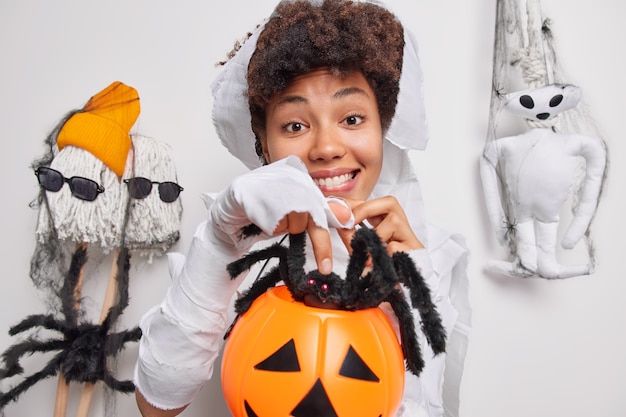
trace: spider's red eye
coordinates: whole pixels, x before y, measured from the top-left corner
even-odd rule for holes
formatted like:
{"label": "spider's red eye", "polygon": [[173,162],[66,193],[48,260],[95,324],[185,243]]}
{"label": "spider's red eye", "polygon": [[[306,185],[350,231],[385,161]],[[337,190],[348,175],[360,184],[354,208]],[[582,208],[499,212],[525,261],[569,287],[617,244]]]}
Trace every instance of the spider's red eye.
{"label": "spider's red eye", "polygon": [[307,282],[308,286],[309,284],[310,286],[315,285],[316,281],[313,279],[309,279]]}
{"label": "spider's red eye", "polygon": [[322,284],[321,287],[322,291],[326,292],[327,290],[328,292],[329,286],[329,285],[325,283],[326,284]]}

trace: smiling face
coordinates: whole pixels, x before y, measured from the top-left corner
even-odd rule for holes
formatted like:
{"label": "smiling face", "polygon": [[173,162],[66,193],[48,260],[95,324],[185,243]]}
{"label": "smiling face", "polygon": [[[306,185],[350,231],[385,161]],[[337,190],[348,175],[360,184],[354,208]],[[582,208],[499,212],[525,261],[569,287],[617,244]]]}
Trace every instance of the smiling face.
{"label": "smiling face", "polygon": [[325,195],[361,200],[366,200],[372,192],[380,174],[382,163],[382,128],[375,94],[362,74],[357,72],[344,76],[334,74],[328,69],[318,69],[295,78],[285,90],[273,96],[266,108],[266,128],[261,140],[264,156],[269,163],[293,155],[298,156],[306,165],[309,173]]}

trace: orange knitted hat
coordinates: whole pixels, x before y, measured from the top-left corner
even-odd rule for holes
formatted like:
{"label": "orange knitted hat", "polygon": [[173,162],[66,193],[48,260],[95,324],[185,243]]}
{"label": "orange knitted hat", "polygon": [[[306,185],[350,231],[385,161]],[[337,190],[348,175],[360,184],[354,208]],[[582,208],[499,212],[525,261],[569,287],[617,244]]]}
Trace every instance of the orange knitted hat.
{"label": "orange knitted hat", "polygon": [[128,152],[132,144],[129,132],[138,117],[140,110],[139,98],[136,90],[120,82],[116,81],[92,97],[85,105],[82,110],[72,116],[61,129],[57,137],[57,145],[60,150],[69,145],[78,147],[90,152],[120,177],[123,175]]}

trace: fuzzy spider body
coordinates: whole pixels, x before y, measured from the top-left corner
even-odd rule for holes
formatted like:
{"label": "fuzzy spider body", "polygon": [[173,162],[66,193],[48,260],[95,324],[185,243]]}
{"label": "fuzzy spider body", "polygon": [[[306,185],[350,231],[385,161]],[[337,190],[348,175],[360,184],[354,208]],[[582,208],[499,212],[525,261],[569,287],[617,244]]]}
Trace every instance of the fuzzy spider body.
{"label": "fuzzy spider body", "polygon": [[[117,304],[112,307],[101,324],[96,324],[79,321],[79,313],[72,302],[74,293],[78,284],[80,272],[87,260],[86,249],[80,248],[74,253],[68,275],[61,292],[62,308],[64,320],[52,315],[36,314],[27,317],[9,330],[9,335],[14,336],[36,328],[40,328],[60,333],[64,337],[40,340],[33,335],[9,348],[1,355],[6,367],[0,370],[1,379],[21,374],[23,369],[19,362],[22,357],[37,352],[41,353],[59,351],[41,370],[27,377],[20,383],[5,393],[0,393],[0,408],[15,400],[35,383],[61,372],[67,381],[94,383],[101,380],[112,389],[130,394],[134,389],[133,381],[121,381],[116,379],[107,368],[107,358],[120,352],[127,342],[140,340],[141,331],[138,327],[117,333],[110,333],[111,328],[128,303],[128,295],[121,291]],[[127,250],[121,250],[119,257],[118,281],[127,280],[130,256]]]}
{"label": "fuzzy spider body", "polygon": [[[399,322],[402,349],[406,360],[406,368],[416,375],[420,374],[424,364],[414,325],[413,315],[410,306],[400,288],[400,283],[410,289],[411,305],[420,312],[422,329],[435,355],[445,351],[446,336],[440,317],[430,297],[430,291],[412,260],[406,253],[398,252],[390,256],[374,230],[364,227],[357,230],[351,243],[352,253],[347,269],[345,280],[334,273],[323,275],[317,269],[306,273],[304,269],[305,259],[305,233],[290,236],[289,249],[278,243],[264,249],[252,252],[227,266],[232,279],[252,267],[255,263],[275,257],[279,257],[279,263],[266,274],[258,279],[235,303],[235,310],[239,316],[245,313],[256,299],[270,288],[283,281],[291,293],[294,300],[316,307],[349,310],[357,310],[375,307],[386,301],[390,304]],[[372,260],[372,267],[367,267],[368,258]]]}

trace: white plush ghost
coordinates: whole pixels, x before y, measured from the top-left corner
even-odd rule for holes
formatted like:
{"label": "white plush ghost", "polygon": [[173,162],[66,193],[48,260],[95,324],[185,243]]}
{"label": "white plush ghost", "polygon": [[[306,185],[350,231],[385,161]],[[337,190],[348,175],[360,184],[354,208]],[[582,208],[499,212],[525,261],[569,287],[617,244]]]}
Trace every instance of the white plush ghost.
{"label": "white plush ghost", "polygon": [[[605,144],[600,138],[576,134],[558,133],[554,127],[535,127],[519,135],[499,138],[486,144],[481,161],[481,175],[488,213],[501,245],[511,239],[515,258],[512,262],[504,261],[490,261],[487,267],[490,271],[512,276],[554,278],[563,278],[591,274],[594,268],[592,261],[576,265],[561,265],[556,259],[556,249],[561,209],[572,194],[576,179],[576,171],[584,160],[585,172],[578,203],[575,207],[572,220],[562,237],[561,244],[564,249],[572,249],[586,233],[597,207],[607,163],[607,153]],[[512,93],[505,97],[507,109],[523,116],[531,123],[546,121],[563,111],[574,108],[579,102],[581,95],[579,88],[573,85],[553,84],[544,87]]]}

